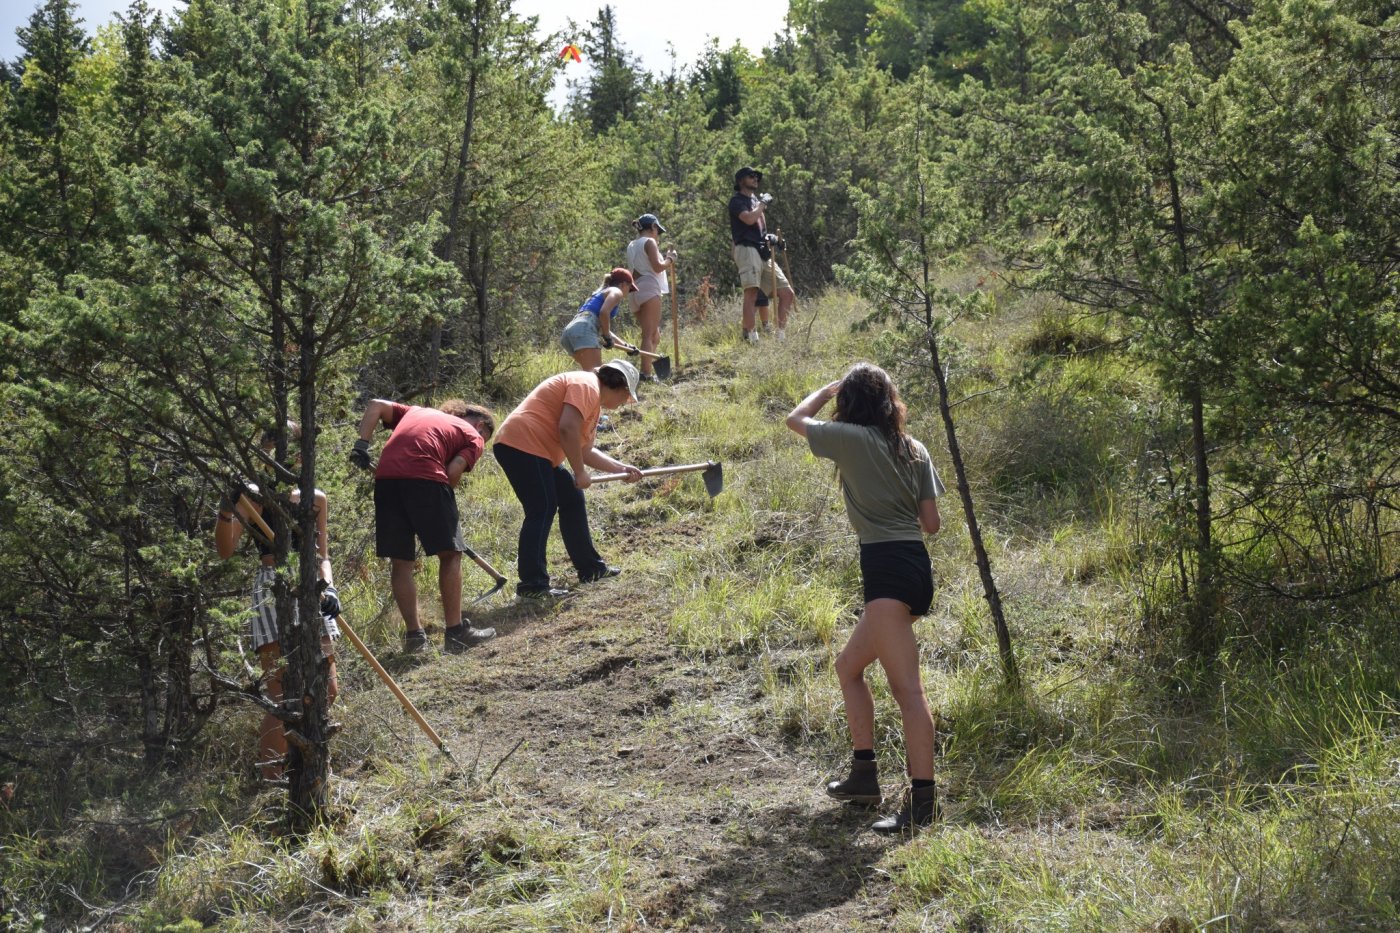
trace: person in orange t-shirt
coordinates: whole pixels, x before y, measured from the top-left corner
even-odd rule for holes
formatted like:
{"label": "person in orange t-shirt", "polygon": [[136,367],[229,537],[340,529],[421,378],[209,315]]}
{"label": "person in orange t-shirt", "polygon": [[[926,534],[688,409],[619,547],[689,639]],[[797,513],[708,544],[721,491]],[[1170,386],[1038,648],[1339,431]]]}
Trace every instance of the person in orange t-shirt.
{"label": "person in orange t-shirt", "polygon": [[625,360],[614,360],[590,370],[561,373],[542,382],[513,410],[496,433],[493,451],[525,512],[518,542],[518,596],[527,599],[561,598],[570,594],[566,589],[551,589],[547,563],[547,539],[556,514],[565,548],[582,584],[618,575],[621,570],[606,563],[593,545],[583,492],[592,482],[585,466],[605,471],[627,473],[626,483],[642,479],[640,469],[609,456],[594,446],[598,419],[603,408],[614,409],[637,400],[638,369]]}

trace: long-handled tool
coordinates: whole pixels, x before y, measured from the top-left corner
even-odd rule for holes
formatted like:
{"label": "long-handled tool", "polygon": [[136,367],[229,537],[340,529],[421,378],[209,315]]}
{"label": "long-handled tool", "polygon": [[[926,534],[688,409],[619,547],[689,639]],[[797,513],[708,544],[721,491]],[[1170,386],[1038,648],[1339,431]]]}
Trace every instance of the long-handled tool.
{"label": "long-handled tool", "polygon": [[671,359],[667,356],[638,349],[635,350],[635,354],[629,353],[629,355],[637,355],[647,357],[653,359],[653,372],[662,380],[668,379],[672,372]]}
{"label": "long-handled tool", "polygon": [[[660,476],[681,473],[703,471],[702,475],[708,495],[712,498],[718,495],[723,489],[723,472],[721,463],[717,461],[709,461],[704,463],[645,469],[640,471],[643,477]],[[600,483],[623,480],[629,475],[625,473],[597,474],[591,477],[592,483]]]}
{"label": "long-handled tool", "polygon": [[399,701],[408,715],[413,719],[431,742],[436,746],[439,751],[456,765],[457,761],[445,742],[425,719],[412,702],[348,624],[342,616],[337,616],[337,623],[340,629],[349,639],[365,660],[377,673],[381,679]]}
{"label": "long-handled tool", "polygon": [[673,352],[677,366],[680,362],[679,345],[679,321],[677,309],[678,279],[673,267],[668,273],[670,280],[670,299],[673,328]]}
{"label": "long-handled tool", "polygon": [[[273,533],[259,512],[254,508],[253,504],[246,494],[240,494],[237,505],[245,508],[253,524],[253,530],[262,536],[266,545],[271,546],[276,542]],[[233,514],[241,520],[242,516],[236,508]]]}
{"label": "long-handled tool", "polygon": [[776,231],[778,239],[779,249],[782,255],[782,267],[788,283],[789,288],[793,294],[793,305],[792,310],[793,314],[798,313],[796,298],[796,291],[795,286],[790,269],[790,263],[786,246],[786,242],[782,235],[780,226]]}
{"label": "long-handled tool", "polygon": [[494,579],[495,583],[493,587],[472,600],[472,604],[478,603],[488,598],[501,590],[507,582],[507,578],[482,558],[472,549],[464,546],[463,553]]}

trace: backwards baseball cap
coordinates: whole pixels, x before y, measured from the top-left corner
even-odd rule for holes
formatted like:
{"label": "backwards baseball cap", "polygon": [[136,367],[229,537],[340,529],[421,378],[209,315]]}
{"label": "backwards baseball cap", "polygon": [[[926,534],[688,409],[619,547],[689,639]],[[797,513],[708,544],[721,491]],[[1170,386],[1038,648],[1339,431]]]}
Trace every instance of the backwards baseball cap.
{"label": "backwards baseball cap", "polygon": [[625,284],[630,291],[637,291],[634,279],[630,270],[620,267],[616,267],[612,269],[607,278],[612,285],[619,286]]}
{"label": "backwards baseball cap", "polygon": [[665,233],[666,229],[661,224],[657,216],[651,213],[645,213],[637,218],[635,225],[638,230],[645,230],[655,226],[660,233]]}
{"label": "backwards baseball cap", "polygon": [[750,176],[754,177],[761,184],[763,176],[762,173],[750,166],[744,166],[735,173],[734,180],[735,188],[739,187],[743,179]]}
{"label": "backwards baseball cap", "polygon": [[638,401],[637,390],[640,378],[640,374],[637,368],[629,362],[619,358],[603,364],[600,368],[610,368],[622,373],[625,378],[629,393],[633,402]]}

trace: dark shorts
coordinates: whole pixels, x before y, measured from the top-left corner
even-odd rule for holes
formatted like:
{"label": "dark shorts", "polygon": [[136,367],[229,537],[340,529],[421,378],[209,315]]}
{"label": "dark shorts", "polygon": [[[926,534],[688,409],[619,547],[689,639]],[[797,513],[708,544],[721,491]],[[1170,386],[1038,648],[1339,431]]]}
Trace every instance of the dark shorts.
{"label": "dark shorts", "polygon": [[860,561],[865,602],[886,598],[899,600],[908,606],[914,617],[925,615],[931,606],[933,595],[933,583],[930,559],[922,541],[895,541],[864,544],[860,546]]}
{"label": "dark shorts", "polygon": [[460,532],[458,510],[454,491],[449,485],[431,480],[409,479],[376,479],[375,486],[376,553],[380,557],[410,560],[416,559],[415,535],[428,556],[448,551],[464,552],[465,544]]}

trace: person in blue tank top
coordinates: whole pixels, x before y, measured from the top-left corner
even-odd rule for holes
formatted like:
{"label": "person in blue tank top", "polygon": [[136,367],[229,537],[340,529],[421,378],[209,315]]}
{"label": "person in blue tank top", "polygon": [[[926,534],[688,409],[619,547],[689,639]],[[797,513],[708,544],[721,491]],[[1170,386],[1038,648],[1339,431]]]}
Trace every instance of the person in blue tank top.
{"label": "person in blue tank top", "polygon": [[560,343],[573,357],[579,369],[591,371],[602,364],[602,349],[617,347],[636,354],[637,348],[615,336],[612,331],[611,323],[620,307],[625,293],[636,290],[632,274],[629,270],[618,267],[613,269],[605,278],[600,286],[580,307],[561,335]]}

